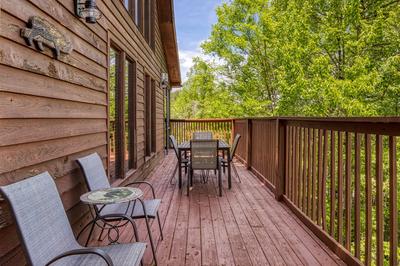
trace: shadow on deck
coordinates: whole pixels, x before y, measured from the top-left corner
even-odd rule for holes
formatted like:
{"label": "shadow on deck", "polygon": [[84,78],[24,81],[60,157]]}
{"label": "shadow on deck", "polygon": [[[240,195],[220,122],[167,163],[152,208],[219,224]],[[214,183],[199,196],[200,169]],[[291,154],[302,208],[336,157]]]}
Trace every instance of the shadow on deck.
{"label": "shadow on deck", "polygon": [[[293,213],[282,203],[276,201],[273,194],[250,172],[245,169],[241,164],[237,163],[237,168],[242,181],[240,184],[234,176],[232,189],[228,191],[226,176],[224,175],[224,189],[222,197],[218,197],[216,179],[212,173],[207,184],[201,183],[198,174],[194,179],[194,186],[189,198],[186,194],[186,189],[179,190],[176,177],[170,185],[170,178],[176,163],[176,159],[171,151],[150,175],[147,180],[154,184],[157,197],[162,198],[160,213],[163,226],[164,240],[160,241],[158,227],[155,221],[152,225],[153,238],[157,241],[157,256],[159,265],[339,265],[345,264],[300,222]],[[141,240],[147,239],[145,226],[143,222],[139,222],[138,227]],[[131,241],[132,237],[132,230],[128,228],[122,234],[122,242]],[[150,265],[153,258],[149,246],[145,254],[144,265]],[[150,197],[150,191],[145,190],[146,197]],[[186,180],[184,176],[184,186]]]}

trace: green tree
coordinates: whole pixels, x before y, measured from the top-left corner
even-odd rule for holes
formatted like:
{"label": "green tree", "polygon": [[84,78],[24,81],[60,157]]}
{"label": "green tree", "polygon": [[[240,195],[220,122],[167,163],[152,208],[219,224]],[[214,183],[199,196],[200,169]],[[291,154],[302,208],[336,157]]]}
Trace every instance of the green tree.
{"label": "green tree", "polygon": [[[235,0],[224,4],[216,9],[218,19],[209,38],[202,46],[205,53],[218,58],[218,67],[212,65],[206,74],[213,78],[213,82],[200,85],[194,81],[203,79],[204,75],[196,64],[182,91],[178,93],[174,106],[180,102],[187,102],[193,95],[183,90],[196,91],[196,87],[212,86],[206,92],[218,92],[223,94],[203,93],[204,98],[191,106],[193,110],[176,110],[176,115],[198,117],[231,115],[242,116],[296,115],[315,116],[346,116],[399,115],[400,82],[399,78],[400,68],[399,58],[400,36],[399,21],[400,12],[399,1],[381,0],[309,0],[302,1],[288,0]],[[221,113],[218,97],[222,97],[224,103],[230,100],[229,108],[235,111]]]}

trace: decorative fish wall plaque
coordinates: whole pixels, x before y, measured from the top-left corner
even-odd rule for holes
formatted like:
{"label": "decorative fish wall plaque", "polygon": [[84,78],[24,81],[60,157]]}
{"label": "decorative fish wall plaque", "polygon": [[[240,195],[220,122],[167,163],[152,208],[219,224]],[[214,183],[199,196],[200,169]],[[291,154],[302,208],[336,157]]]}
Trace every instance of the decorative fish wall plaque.
{"label": "decorative fish wall plaque", "polygon": [[66,54],[70,54],[72,50],[72,45],[71,41],[66,38],[64,34],[63,34],[58,30],[50,23],[46,20],[40,17],[35,16],[30,17],[26,28],[21,29],[21,36],[26,39],[29,46],[36,44],[36,47],[41,51],[45,50],[43,44],[53,49],[56,59],[59,59],[61,52]]}

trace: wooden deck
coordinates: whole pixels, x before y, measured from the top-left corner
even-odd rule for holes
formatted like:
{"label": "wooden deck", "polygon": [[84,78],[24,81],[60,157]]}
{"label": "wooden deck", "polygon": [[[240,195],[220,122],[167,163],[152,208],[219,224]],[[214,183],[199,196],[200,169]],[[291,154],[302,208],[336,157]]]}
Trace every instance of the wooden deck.
{"label": "wooden deck", "polygon": [[[155,185],[157,197],[162,197],[162,205],[160,211],[164,234],[164,240],[160,241],[157,223],[152,224],[153,235],[157,242],[157,256],[159,265],[339,265],[345,264],[307,229],[284,204],[276,201],[272,193],[251,173],[240,164],[236,163],[242,182],[233,177],[233,190],[228,190],[225,175],[223,197],[217,197],[215,177],[211,175],[208,184],[202,184],[197,176],[194,181],[194,187],[188,198],[184,189],[179,190],[176,181],[172,186],[169,182],[176,160],[171,152],[147,179]],[[146,239],[146,231],[143,222],[139,222],[140,240]],[[122,242],[131,240],[132,236],[131,230],[127,229],[122,234]],[[149,246],[145,256],[145,265],[150,265],[152,258]],[[149,196],[149,190],[144,191]]]}

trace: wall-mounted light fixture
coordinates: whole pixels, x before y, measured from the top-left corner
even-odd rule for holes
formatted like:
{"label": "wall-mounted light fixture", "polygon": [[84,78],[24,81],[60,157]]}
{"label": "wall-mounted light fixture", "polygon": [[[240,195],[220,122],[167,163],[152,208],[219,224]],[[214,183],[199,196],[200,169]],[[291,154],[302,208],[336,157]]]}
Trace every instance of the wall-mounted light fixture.
{"label": "wall-mounted light fixture", "polygon": [[161,73],[161,87],[164,89],[168,88],[168,84],[169,80],[168,77],[168,73]]}
{"label": "wall-mounted light fixture", "polygon": [[84,18],[87,23],[91,23],[92,24],[96,23],[97,20],[101,18],[102,14],[100,10],[98,8],[96,4],[95,0],[74,0],[75,2],[75,12],[78,17],[83,18]]}

